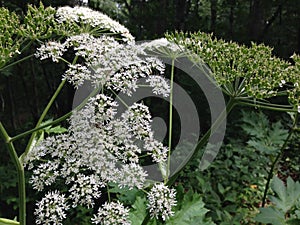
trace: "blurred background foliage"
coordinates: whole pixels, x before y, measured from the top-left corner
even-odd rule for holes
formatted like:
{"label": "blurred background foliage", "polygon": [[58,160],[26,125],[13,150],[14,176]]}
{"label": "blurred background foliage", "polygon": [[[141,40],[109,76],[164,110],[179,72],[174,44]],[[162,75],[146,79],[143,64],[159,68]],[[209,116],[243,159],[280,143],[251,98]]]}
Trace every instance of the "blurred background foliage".
{"label": "blurred background foliage", "polygon": [[[89,0],[87,4],[92,8],[105,13],[127,27],[137,40],[148,40],[163,37],[166,32],[170,33],[176,30],[189,32],[200,31],[211,33],[216,37],[234,41],[250,46],[252,41],[272,46],[274,55],[288,60],[293,53],[300,53],[300,0]],[[197,170],[198,161],[194,161],[189,165],[181,176],[179,182],[185,183],[187,188],[193,189],[204,196],[203,200],[218,224],[240,224],[241,218],[237,216],[247,214],[245,207],[259,206],[259,201],[262,192],[258,189],[263,185],[267,167],[271,156],[261,152],[256,152],[249,143],[249,135],[246,129],[246,119],[250,117],[252,121],[260,117],[266,118],[265,126],[272,122],[286,119],[287,115],[269,112],[268,117],[238,112],[234,115],[240,115],[238,121],[231,117],[232,121],[227,131],[228,136],[222,152],[209,170],[202,174]],[[64,69],[64,65],[56,66],[46,61],[42,63],[33,57],[12,67],[0,71],[0,119],[8,130],[11,136],[33,127],[38,119],[40,113],[59,83]],[[14,218],[17,202],[16,177],[7,152],[1,143],[0,148],[0,217]],[[193,87],[189,79],[177,71],[176,79],[188,89],[189,93],[195,101],[201,114],[201,128],[208,129],[210,119],[206,100],[199,87]],[[295,149],[299,149],[299,139],[296,135],[282,160],[281,173],[283,178],[290,175],[299,180],[299,157]],[[39,6],[40,0],[0,0],[0,7],[5,7],[18,16],[18,20],[22,23],[28,10],[28,4]],[[51,116],[55,118],[68,112],[71,108],[74,90],[69,86],[61,94],[52,109]],[[81,0],[42,0],[45,6],[57,7],[67,5],[73,6],[82,4]],[[31,46],[12,60],[17,60],[24,56],[32,54],[39,45],[38,41],[32,40]],[[28,188],[29,213],[33,206],[32,202],[36,199],[35,193]],[[16,145],[16,149],[22,149],[28,140],[24,139]],[[228,169],[234,171],[227,179],[223,180]],[[236,137],[237,122],[243,131]],[[159,105],[156,111],[160,111],[163,106]],[[254,164],[249,165],[249,160],[254,161]],[[288,127],[280,127],[281,131]],[[152,100],[153,106],[158,105]],[[74,224],[71,217],[70,224]]]}

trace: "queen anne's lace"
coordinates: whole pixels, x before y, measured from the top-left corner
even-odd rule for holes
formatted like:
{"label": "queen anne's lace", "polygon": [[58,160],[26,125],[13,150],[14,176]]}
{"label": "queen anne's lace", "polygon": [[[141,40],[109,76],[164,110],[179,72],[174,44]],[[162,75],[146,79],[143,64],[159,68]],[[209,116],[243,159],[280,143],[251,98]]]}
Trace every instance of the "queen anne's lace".
{"label": "queen anne's lace", "polygon": [[40,60],[45,60],[43,59],[51,58],[53,62],[59,62],[60,57],[62,57],[62,56],[66,50],[65,45],[66,44],[62,44],[59,42],[54,41],[50,41],[45,44],[44,44],[39,48],[37,50],[35,54],[35,57],[40,58]]}

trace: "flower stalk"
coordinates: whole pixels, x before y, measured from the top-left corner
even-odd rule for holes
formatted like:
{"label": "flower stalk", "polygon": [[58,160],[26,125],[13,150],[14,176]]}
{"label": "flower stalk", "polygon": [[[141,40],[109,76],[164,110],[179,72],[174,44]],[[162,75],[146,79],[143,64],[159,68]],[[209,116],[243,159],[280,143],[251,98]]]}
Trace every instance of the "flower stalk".
{"label": "flower stalk", "polygon": [[14,147],[13,143],[10,142],[10,137],[6,131],[6,130],[1,122],[0,123],[0,130],[1,136],[4,141],[7,148],[9,152],[10,157],[12,160],[15,166],[17,173],[18,184],[19,202],[19,221],[20,225],[26,225],[26,198],[25,181],[24,168],[18,157],[17,153]]}

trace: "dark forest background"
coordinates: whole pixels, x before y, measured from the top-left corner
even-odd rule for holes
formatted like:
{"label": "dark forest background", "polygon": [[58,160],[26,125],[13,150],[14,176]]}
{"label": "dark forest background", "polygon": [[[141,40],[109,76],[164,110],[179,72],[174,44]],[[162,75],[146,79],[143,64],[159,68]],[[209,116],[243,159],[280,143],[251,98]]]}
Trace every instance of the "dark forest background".
{"label": "dark forest background", "polygon": [[[148,40],[163,37],[166,32],[181,31],[191,32],[200,30],[205,32],[212,33],[217,37],[248,45],[252,42],[263,43],[274,48],[274,54],[287,60],[294,53],[300,53],[300,0],[89,0],[88,5],[93,8],[102,11],[126,26],[137,40]],[[60,69],[45,64],[41,64],[41,71],[35,71],[33,65],[38,61],[33,59],[20,64],[12,70],[6,70],[4,76],[0,76],[0,111],[2,121],[10,121],[6,126],[11,127],[11,132],[25,128],[26,124],[30,126],[37,120],[41,109],[54,91],[60,79]],[[40,1],[34,0],[25,1],[12,0],[0,2],[0,6],[6,7],[16,12],[22,17],[26,11],[27,5],[32,4],[38,5]],[[68,111],[73,97],[73,92],[69,89],[60,100],[63,104],[57,103],[53,112],[55,116]],[[43,0],[43,5],[56,7],[66,5],[80,5],[80,0]],[[34,51],[35,44],[29,51]]]}

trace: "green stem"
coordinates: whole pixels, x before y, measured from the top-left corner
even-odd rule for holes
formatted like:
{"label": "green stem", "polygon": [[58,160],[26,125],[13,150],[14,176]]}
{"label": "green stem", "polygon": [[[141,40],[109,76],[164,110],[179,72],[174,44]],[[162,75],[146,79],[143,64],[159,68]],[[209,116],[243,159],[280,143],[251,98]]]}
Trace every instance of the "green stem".
{"label": "green stem", "polygon": [[107,185],[107,190],[108,200],[110,204],[111,202],[111,198],[110,194],[109,185]]}
{"label": "green stem", "polygon": [[[129,108],[129,107],[125,101],[118,96],[116,92],[111,89],[110,91],[116,96],[114,97],[117,97],[120,102],[127,108]],[[102,88],[102,90],[103,90],[103,89]]]}
{"label": "green stem", "polygon": [[267,194],[268,192],[271,180],[274,174],[274,171],[277,166],[278,163],[284,152],[293,133],[294,132],[298,122],[299,115],[297,112],[296,115],[293,125],[290,129],[289,133],[286,139],[275,159],[271,166],[270,170],[268,174],[267,181],[264,192],[262,202],[262,207],[264,207],[266,203]]}
{"label": "green stem", "polygon": [[[220,125],[226,118],[227,116],[234,107],[236,104],[235,99],[231,98],[230,99],[228,103],[227,102],[226,108],[219,116],[211,127],[204,135],[198,143],[195,149],[191,154],[186,157],[190,159],[192,158],[201,150],[204,145],[208,140],[211,134],[211,133],[215,132]],[[168,180],[167,185],[170,186],[175,182],[180,173],[183,170],[184,166],[190,161],[185,161],[183,165],[182,163],[178,168],[181,168]],[[147,214],[143,221],[142,225],[146,225],[149,222],[150,218],[150,216],[148,212]]]}
{"label": "green stem", "polygon": [[[194,151],[193,151],[186,157],[189,159],[194,158],[207,142],[208,141],[210,136],[218,129],[222,122],[226,119],[228,114],[229,114],[236,104],[236,103],[235,99],[232,98],[231,97],[226,106],[226,108],[224,111],[223,110],[219,116],[215,121],[210,128],[202,137],[198,143]],[[189,161],[184,161],[186,162],[182,162],[182,164],[177,168],[181,168],[172,176],[173,177],[169,180],[168,185],[172,185],[175,181],[179,175],[180,173],[188,162]]]}
{"label": "green stem", "polygon": [[174,70],[175,60],[173,57],[172,62],[171,72],[170,83],[170,90],[169,107],[169,128],[168,145],[168,154],[167,169],[167,173],[164,179],[164,182],[167,183],[169,175],[170,175],[170,166],[172,143],[172,132],[173,114],[173,108],[172,110],[173,104],[173,90],[174,74]]}
{"label": "green stem", "polygon": [[30,55],[29,55],[21,59],[11,63],[11,64],[8,65],[2,68],[0,68],[0,71],[2,71],[10,67],[15,65],[28,59],[32,57],[34,55],[32,54]]}
{"label": "green stem", "polygon": [[247,98],[237,98],[235,99],[240,100],[247,103],[251,103],[257,105],[257,104],[259,105],[273,107],[281,108],[292,109],[292,106],[290,105],[284,105],[271,103],[265,100],[266,101],[262,100],[258,100]]}
{"label": "green stem", "polygon": [[240,101],[238,103],[242,105],[250,106],[253,107],[258,108],[271,110],[275,111],[286,112],[296,112],[297,110],[290,108],[286,108],[276,107],[270,106],[259,104],[252,103],[248,102]]}
{"label": "green stem", "polygon": [[24,132],[13,137],[11,137],[10,142],[12,142],[16,140],[20,139],[35,132],[40,130],[46,127],[57,124],[63,121],[69,117],[70,115],[71,117],[72,112],[70,112],[62,116],[57,119],[52,121],[39,126]]}
{"label": "green stem", "polygon": [[[22,133],[11,138],[9,142],[12,142],[16,140],[24,137],[35,132],[44,128],[52,125],[57,124],[63,121],[72,115],[72,111],[71,111],[60,117],[48,123],[46,123],[44,124]],[[86,104],[90,97],[95,95],[99,90],[100,89],[95,89],[81,104],[77,106],[74,110],[80,110]]]}
{"label": "green stem", "polygon": [[[44,119],[50,108],[54,102],[56,98],[62,89],[66,81],[66,79],[63,79],[53,95],[42,113],[35,127],[35,128],[39,128]],[[33,132],[30,138],[26,148],[24,154],[23,153],[21,159],[27,155],[31,147],[32,143],[34,140],[36,136],[36,132]]]}
{"label": "green stem", "polygon": [[16,168],[17,172],[18,183],[19,201],[19,219],[20,225],[26,225],[26,196],[25,181],[24,168],[19,159],[14,147],[13,143],[10,142],[10,138],[1,122],[0,123],[0,130],[3,141],[4,140],[9,152],[11,158]]}

